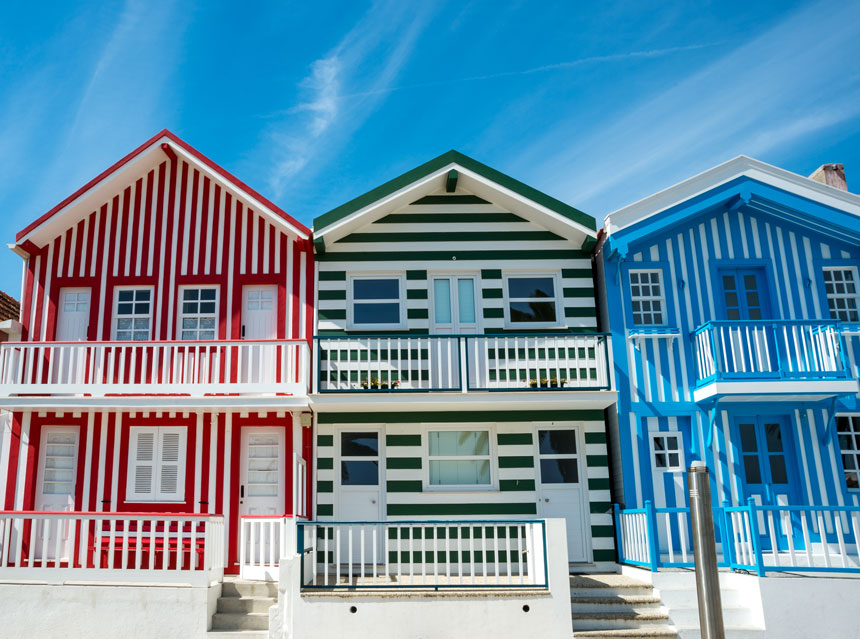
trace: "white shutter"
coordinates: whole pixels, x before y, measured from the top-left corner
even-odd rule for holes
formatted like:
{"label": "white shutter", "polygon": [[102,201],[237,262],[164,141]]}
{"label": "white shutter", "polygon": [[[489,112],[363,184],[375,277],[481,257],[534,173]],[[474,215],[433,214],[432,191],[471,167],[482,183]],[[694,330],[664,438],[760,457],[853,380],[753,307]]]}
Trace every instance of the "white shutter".
{"label": "white shutter", "polygon": [[153,480],[155,468],[156,436],[156,429],[151,428],[131,427],[130,432],[131,443],[128,485],[127,490],[128,497],[135,500],[154,499],[155,495]]}
{"label": "white shutter", "polygon": [[184,428],[160,428],[160,459],[157,496],[159,500],[182,500],[184,492],[184,467],[185,463],[184,446]]}

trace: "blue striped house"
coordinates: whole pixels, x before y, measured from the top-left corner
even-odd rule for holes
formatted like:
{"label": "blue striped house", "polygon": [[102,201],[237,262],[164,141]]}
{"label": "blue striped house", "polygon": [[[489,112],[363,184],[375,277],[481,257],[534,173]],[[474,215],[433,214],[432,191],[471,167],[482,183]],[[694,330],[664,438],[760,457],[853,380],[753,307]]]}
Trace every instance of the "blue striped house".
{"label": "blue striped house", "polygon": [[[601,319],[611,327],[614,374],[619,394],[616,413],[609,420],[616,501],[627,509],[654,508],[669,517],[687,505],[686,468],[695,460],[703,460],[711,470],[714,505],[793,507],[814,505],[832,508],[860,505],[860,409],[857,390],[860,371],[860,298],[857,287],[860,262],[860,196],[745,157],[739,157],[608,215],[594,254],[605,296]],[[759,548],[786,550],[793,537],[795,550],[816,541],[817,520],[808,531],[804,519],[789,508],[759,511],[750,534],[760,536]],[[825,524],[828,541],[851,539],[857,523],[830,518]],[[686,536],[673,519],[670,539],[661,519],[654,527],[663,552]]]}

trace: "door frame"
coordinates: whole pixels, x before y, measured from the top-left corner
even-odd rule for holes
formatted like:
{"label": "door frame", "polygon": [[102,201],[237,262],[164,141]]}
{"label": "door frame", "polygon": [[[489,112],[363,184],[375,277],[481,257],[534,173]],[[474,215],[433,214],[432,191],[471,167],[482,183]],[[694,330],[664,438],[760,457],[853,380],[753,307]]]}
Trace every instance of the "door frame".
{"label": "door frame", "polygon": [[543,485],[541,481],[539,442],[539,430],[573,430],[576,434],[578,482],[580,486],[580,511],[582,515],[581,530],[584,541],[584,563],[593,562],[593,541],[591,531],[586,449],[585,434],[585,424],[581,422],[554,422],[548,425],[537,423],[532,425],[535,490],[537,516],[541,518],[540,508],[543,501]]}
{"label": "door frame", "polygon": [[[764,421],[779,421],[782,427],[783,439],[783,449],[788,477],[788,494],[789,504],[797,505],[803,497],[801,477],[791,469],[800,469],[800,473],[806,471],[798,466],[796,441],[793,416],[778,412],[770,412],[764,411],[751,416],[746,413],[731,414],[729,419],[730,423],[730,443],[733,462],[738,471],[733,473],[738,479],[739,498],[740,506],[746,505],[748,497],[746,477],[742,462],[742,454],[740,440],[739,421],[755,422],[757,440]],[[760,446],[758,451],[760,466],[764,466],[762,462],[762,451]],[[770,471],[769,464],[766,469],[769,479]]]}
{"label": "door frame", "polygon": [[716,285],[714,290],[715,296],[715,302],[719,302],[719,320],[728,321],[725,315],[724,294],[721,277],[721,273],[725,271],[750,270],[756,270],[761,271],[761,277],[762,288],[759,292],[760,297],[764,294],[762,308],[762,321],[779,319],[782,310],[774,306],[773,293],[776,289],[772,263],[762,259],[720,259],[711,261],[710,268],[710,273],[712,280]]}
{"label": "door frame", "polygon": [[386,430],[385,426],[338,426],[334,427],[333,484],[333,521],[341,521],[340,512],[341,491],[343,488],[341,484],[341,433],[346,432],[378,432],[378,482],[377,515],[376,520],[383,521],[387,519],[387,492],[384,488],[384,483],[386,479],[385,450],[385,436]]}
{"label": "door frame", "polygon": [[[75,434],[75,457],[73,471],[75,488],[71,496],[73,504],[72,509],[76,506],[78,487],[78,471],[80,460],[80,433],[81,427],[78,425],[44,425],[40,427],[39,440],[39,450],[37,466],[34,502],[43,496],[44,468],[46,458],[47,440],[47,435],[48,431],[70,432]],[[38,504],[34,503],[35,509],[39,509]]]}
{"label": "door frame", "polygon": [[59,336],[62,317],[63,313],[63,293],[70,291],[86,291],[88,294],[87,307],[87,325],[84,333],[84,337],[75,341],[89,341],[91,332],[90,329],[93,323],[93,295],[91,286],[61,286],[58,290],[58,296],[56,318],[56,323],[54,331],[54,338],[59,341]]}
{"label": "door frame", "polygon": [[239,471],[237,484],[234,489],[238,495],[236,516],[239,521],[242,515],[243,498],[241,494],[241,488],[244,484],[247,462],[246,447],[247,441],[246,437],[253,431],[279,431],[283,438],[280,444],[280,452],[282,459],[282,466],[279,478],[279,491],[283,500],[283,506],[280,511],[271,516],[283,516],[286,511],[288,502],[286,493],[287,489],[286,483],[287,463],[287,427],[280,425],[263,425],[241,424],[239,428]]}

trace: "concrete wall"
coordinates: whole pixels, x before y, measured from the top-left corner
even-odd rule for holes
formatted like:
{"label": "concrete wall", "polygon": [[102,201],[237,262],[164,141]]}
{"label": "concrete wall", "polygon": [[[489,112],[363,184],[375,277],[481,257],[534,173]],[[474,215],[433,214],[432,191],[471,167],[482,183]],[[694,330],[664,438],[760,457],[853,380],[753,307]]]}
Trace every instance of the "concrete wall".
{"label": "concrete wall", "polygon": [[221,590],[220,585],[204,588],[165,586],[72,585],[12,584],[0,584],[0,618],[2,622],[1,636],[76,639],[164,639],[170,637],[181,637],[185,639],[204,639]]}
{"label": "concrete wall", "polygon": [[500,592],[392,592],[363,594],[351,592],[302,595],[300,591],[300,561],[297,556],[281,564],[278,614],[272,614],[271,639],[302,639],[315,636],[330,638],[375,639],[387,633],[400,639],[422,639],[436,637],[451,639],[497,639],[501,637],[540,637],[544,639],[568,639],[572,634],[565,526],[563,519],[547,520],[547,541],[550,591],[540,593],[524,591]]}

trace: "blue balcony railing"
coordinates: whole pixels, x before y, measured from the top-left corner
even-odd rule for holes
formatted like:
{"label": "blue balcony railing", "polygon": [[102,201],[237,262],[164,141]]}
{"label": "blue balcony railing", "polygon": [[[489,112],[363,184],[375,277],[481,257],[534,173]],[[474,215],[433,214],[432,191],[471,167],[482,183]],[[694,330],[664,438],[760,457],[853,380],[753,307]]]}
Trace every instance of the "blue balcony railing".
{"label": "blue balcony railing", "polygon": [[850,377],[850,369],[845,358],[845,349],[839,322],[826,320],[792,321],[767,320],[763,321],[710,321],[696,329],[693,334],[698,388],[715,381],[798,380],[846,379]]}

